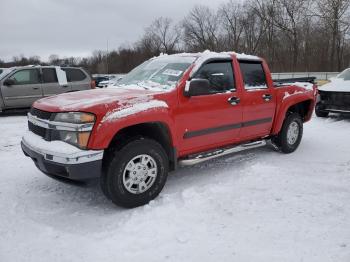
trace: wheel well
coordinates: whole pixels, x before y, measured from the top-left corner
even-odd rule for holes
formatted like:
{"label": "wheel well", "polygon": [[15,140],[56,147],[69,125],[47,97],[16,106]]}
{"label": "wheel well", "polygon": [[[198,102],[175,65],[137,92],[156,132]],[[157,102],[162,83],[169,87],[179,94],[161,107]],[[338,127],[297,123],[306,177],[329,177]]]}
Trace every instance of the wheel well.
{"label": "wheel well", "polygon": [[304,120],[308,113],[310,109],[311,101],[312,100],[307,100],[302,102],[301,102],[294,105],[289,108],[288,107],[287,113],[298,113],[302,118]]}
{"label": "wheel well", "polygon": [[152,122],[148,123],[144,123],[126,127],[122,129],[116,133],[109,145],[107,149],[105,154],[104,161],[106,163],[105,158],[109,158],[110,155],[116,150],[120,149],[129,142],[134,139],[138,137],[146,137],[154,140],[158,142],[164,149],[168,156],[169,160],[169,164],[170,170],[174,170],[176,167],[176,162],[177,162],[175,149],[172,145],[172,141],[168,127],[164,123],[158,122]]}

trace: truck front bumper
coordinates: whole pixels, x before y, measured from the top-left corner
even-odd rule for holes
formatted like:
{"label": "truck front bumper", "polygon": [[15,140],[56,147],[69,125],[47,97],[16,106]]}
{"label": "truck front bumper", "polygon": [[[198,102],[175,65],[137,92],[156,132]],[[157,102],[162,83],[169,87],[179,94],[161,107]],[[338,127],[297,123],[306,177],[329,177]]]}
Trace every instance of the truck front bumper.
{"label": "truck front bumper", "polygon": [[22,139],[21,146],[24,154],[32,159],[39,170],[48,175],[58,176],[74,180],[85,180],[98,177],[100,176],[102,167],[103,150],[82,150],[61,141],[47,141],[31,132],[27,132]]}

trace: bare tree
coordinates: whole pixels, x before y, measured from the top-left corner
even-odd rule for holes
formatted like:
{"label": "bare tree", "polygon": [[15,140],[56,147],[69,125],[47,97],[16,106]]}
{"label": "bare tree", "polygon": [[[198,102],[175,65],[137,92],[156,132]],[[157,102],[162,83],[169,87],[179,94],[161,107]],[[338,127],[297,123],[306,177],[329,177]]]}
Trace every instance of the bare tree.
{"label": "bare tree", "polygon": [[[145,60],[162,52],[167,53],[173,53],[182,50],[193,52],[201,51],[208,49],[215,51],[231,50],[253,54],[263,57],[268,61],[271,69],[276,72],[302,70],[317,71],[339,71],[349,66],[350,58],[350,0],[247,0],[239,2],[234,0],[226,0],[227,2],[220,5],[217,10],[204,6],[196,6],[187,13],[181,23],[176,25],[171,19],[161,17],[155,20],[146,28],[141,39],[135,43],[107,52],[98,50],[93,52],[92,56],[84,58],[71,57],[67,58],[61,58],[56,55],[50,56],[49,63],[58,65],[67,64],[86,67],[91,73],[106,73],[106,59],[108,55],[109,65],[107,70],[111,73],[125,73]],[[0,61],[0,67],[18,66],[32,64],[46,64],[37,57],[27,57],[20,55],[14,57],[12,62]]]}
{"label": "bare tree", "polygon": [[274,3],[275,7],[275,11],[273,19],[274,25],[282,31],[291,43],[292,63],[291,70],[295,70],[297,68],[299,55],[299,38],[300,28],[307,14],[308,6],[308,0],[276,0]]}
{"label": "bare tree", "polygon": [[329,56],[330,65],[329,63],[330,68],[336,67],[340,71],[342,56],[344,49],[345,40],[344,36],[348,33],[349,29],[349,16],[348,12],[350,4],[350,0],[318,0],[317,3],[318,10],[318,14],[320,18],[323,22],[327,31],[329,31],[330,37],[330,51]]}
{"label": "bare tree", "polygon": [[243,8],[242,4],[232,0],[224,4],[219,10],[218,14],[221,20],[225,36],[224,35],[224,39],[226,39],[227,43],[225,46],[229,49],[235,50],[239,50],[242,38],[243,30],[244,30],[243,26],[244,12],[242,12]]}
{"label": "bare tree", "polygon": [[54,54],[53,54],[49,56],[49,63],[52,65],[60,65],[60,59],[58,55]]}
{"label": "bare tree", "polygon": [[276,0],[250,0],[247,4],[250,8],[254,10],[256,15],[260,17],[260,23],[264,24],[264,32],[262,36],[262,39],[259,52],[269,59],[270,66],[274,66],[276,57],[276,50],[278,46],[278,42],[276,41],[277,35],[277,30],[274,22],[274,18],[276,13]]}
{"label": "bare tree", "polygon": [[214,50],[220,50],[219,35],[219,18],[216,12],[212,11],[211,9],[206,6],[199,5],[194,7],[182,22],[184,38],[185,45],[191,50],[198,51],[207,49]]}
{"label": "bare tree", "polygon": [[242,19],[242,24],[244,35],[244,52],[249,53],[257,53],[257,50],[258,46],[262,44],[261,40],[263,36],[265,33],[266,28],[266,24],[264,22],[255,10],[249,6],[246,6],[244,10],[244,16]]}
{"label": "bare tree", "polygon": [[161,53],[161,52],[166,53],[172,53],[176,52],[180,39],[181,34],[179,30],[172,22],[170,18],[161,17],[154,20],[149,27],[146,28],[145,33],[143,37],[140,42],[140,45],[144,47],[147,51],[155,55]]}

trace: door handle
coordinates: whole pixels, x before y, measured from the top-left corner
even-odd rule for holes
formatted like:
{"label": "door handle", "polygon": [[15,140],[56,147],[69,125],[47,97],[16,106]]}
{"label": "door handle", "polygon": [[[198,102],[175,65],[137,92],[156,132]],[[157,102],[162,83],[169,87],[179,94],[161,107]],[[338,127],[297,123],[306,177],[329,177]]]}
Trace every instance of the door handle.
{"label": "door handle", "polygon": [[69,86],[67,85],[62,85],[63,88],[67,88]]}
{"label": "door handle", "polygon": [[39,89],[39,87],[33,87],[34,91],[35,90]]}
{"label": "door handle", "polygon": [[228,103],[230,103],[232,105],[236,105],[240,103],[240,98],[236,97],[232,97],[228,99]]}
{"label": "door handle", "polygon": [[272,99],[272,95],[270,94],[265,94],[263,95],[262,96],[263,100],[267,101],[267,102],[271,100]]}

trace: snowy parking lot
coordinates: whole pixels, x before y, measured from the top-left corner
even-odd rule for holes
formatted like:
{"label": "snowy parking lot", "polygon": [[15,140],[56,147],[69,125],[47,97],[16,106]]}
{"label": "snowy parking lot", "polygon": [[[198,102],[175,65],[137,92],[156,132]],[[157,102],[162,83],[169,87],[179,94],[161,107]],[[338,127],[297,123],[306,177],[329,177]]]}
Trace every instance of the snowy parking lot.
{"label": "snowy parking lot", "polygon": [[303,141],[295,153],[288,155],[281,154],[268,147],[249,151],[214,160],[192,167],[182,168],[170,174],[167,184],[158,198],[146,206],[130,210],[118,208],[104,198],[97,181],[76,185],[59,182],[42,174],[21,151],[20,140],[26,129],[26,116],[1,116],[0,122],[0,262],[22,261],[210,261],[323,262],[350,262],[350,119],[333,116],[327,119],[314,118],[305,125]]}

